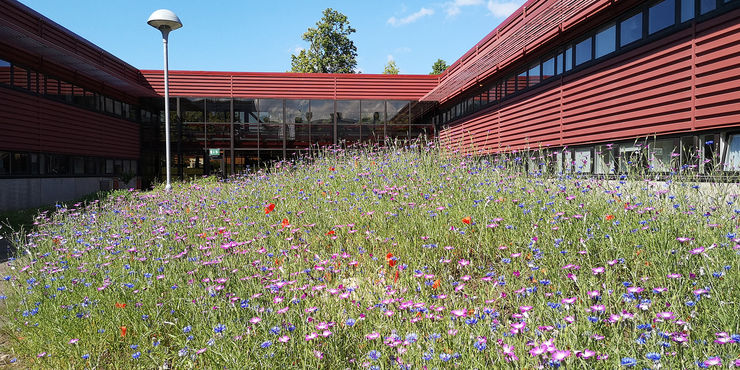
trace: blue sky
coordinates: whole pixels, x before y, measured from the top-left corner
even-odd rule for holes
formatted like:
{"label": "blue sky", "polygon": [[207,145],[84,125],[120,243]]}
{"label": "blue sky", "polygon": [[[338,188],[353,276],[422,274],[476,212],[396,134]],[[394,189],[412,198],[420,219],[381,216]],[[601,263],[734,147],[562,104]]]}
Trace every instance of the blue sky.
{"label": "blue sky", "polygon": [[451,64],[472,47],[522,4],[524,0],[481,0],[413,1],[399,2],[390,0],[298,1],[281,1],[213,0],[209,1],[143,0],[20,0],[26,5],[139,69],[162,69],[160,33],[146,24],[147,17],[156,9],[165,8],[173,10],[185,25],[170,35],[170,70],[284,72],[290,69],[290,55],[307,46],[300,36],[320,19],[323,9],[330,7],[347,15],[350,23],[358,31],[351,36],[358,50],[358,70],[362,73],[381,73],[387,62],[392,58],[403,74],[427,74],[438,57]]}

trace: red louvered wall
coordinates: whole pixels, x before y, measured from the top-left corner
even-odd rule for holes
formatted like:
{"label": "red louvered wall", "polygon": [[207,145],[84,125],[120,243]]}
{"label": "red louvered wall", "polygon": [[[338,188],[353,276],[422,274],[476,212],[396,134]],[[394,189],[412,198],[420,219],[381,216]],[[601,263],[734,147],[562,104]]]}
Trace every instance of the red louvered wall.
{"label": "red louvered wall", "polygon": [[[284,73],[169,71],[169,91],[171,96],[226,97],[260,98],[313,99],[396,99],[400,100],[411,99],[417,100],[438,84],[438,76],[420,75],[378,75],[356,74],[306,74]],[[156,70],[144,70],[142,72],[149,83],[159,95],[164,95],[163,72]]]}
{"label": "red louvered wall", "polygon": [[740,124],[740,10],[734,10],[667,37],[568,76],[562,77],[520,96],[450,124],[450,128],[440,131],[440,137],[444,142],[465,152],[484,152],[594,143],[647,136],[736,126]]}
{"label": "red louvered wall", "polygon": [[84,155],[134,159],[139,158],[140,149],[139,130],[138,124],[81,109],[30,94],[23,93],[6,88],[0,88],[0,147],[4,150],[33,151],[74,155]]}

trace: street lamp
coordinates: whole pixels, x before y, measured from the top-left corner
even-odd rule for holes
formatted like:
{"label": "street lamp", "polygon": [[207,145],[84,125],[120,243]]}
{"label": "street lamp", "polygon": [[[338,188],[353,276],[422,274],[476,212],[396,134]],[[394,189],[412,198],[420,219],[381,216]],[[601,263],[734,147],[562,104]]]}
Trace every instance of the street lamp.
{"label": "street lamp", "polygon": [[165,100],[165,120],[166,172],[166,185],[165,190],[170,192],[171,186],[171,175],[170,170],[171,164],[170,141],[170,123],[169,100],[168,77],[168,34],[172,31],[182,27],[181,21],[172,11],[165,9],[161,9],[153,12],[148,19],[147,23],[153,27],[161,31],[164,45],[164,78]]}

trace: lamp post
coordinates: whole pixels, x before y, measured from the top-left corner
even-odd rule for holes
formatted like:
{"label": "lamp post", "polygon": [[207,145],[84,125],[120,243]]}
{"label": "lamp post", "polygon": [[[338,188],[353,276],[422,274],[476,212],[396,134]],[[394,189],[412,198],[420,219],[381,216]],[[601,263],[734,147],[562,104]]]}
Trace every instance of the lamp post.
{"label": "lamp post", "polygon": [[172,31],[182,27],[181,21],[172,11],[165,9],[161,9],[153,12],[148,19],[147,23],[153,27],[161,31],[164,45],[164,78],[165,100],[165,124],[166,176],[166,185],[165,190],[170,192],[171,186],[171,168],[170,137],[170,121],[169,100],[168,77],[168,34]]}

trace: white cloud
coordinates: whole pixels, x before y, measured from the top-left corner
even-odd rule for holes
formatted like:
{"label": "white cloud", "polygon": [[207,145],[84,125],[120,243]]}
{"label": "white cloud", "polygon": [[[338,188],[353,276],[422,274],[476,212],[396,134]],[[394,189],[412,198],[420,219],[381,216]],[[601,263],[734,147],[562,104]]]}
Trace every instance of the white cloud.
{"label": "white cloud", "polygon": [[413,50],[409,47],[405,47],[399,47],[394,50],[395,53],[409,53]]}
{"label": "white cloud", "polygon": [[288,52],[292,54],[297,55],[303,50],[304,50],[304,48],[300,46],[295,46],[295,47],[288,49]]}
{"label": "white cloud", "polygon": [[388,54],[387,56],[387,60],[388,62],[393,61],[394,61],[394,56],[392,54]]}
{"label": "white cloud", "polygon": [[524,0],[503,1],[495,0],[489,0],[487,4],[487,8],[493,16],[498,17],[505,18],[509,16],[513,13],[524,4]]}
{"label": "white cloud", "polygon": [[474,6],[483,4],[483,0],[455,0],[451,2],[445,3],[444,7],[446,8],[445,10],[448,16],[452,17],[458,15],[461,11],[461,7],[470,6]]}
{"label": "white cloud", "polygon": [[406,17],[399,19],[393,16],[387,20],[387,24],[388,23],[394,26],[398,26],[407,24],[412,23],[425,16],[430,16],[434,14],[434,10],[422,7],[420,10]]}

